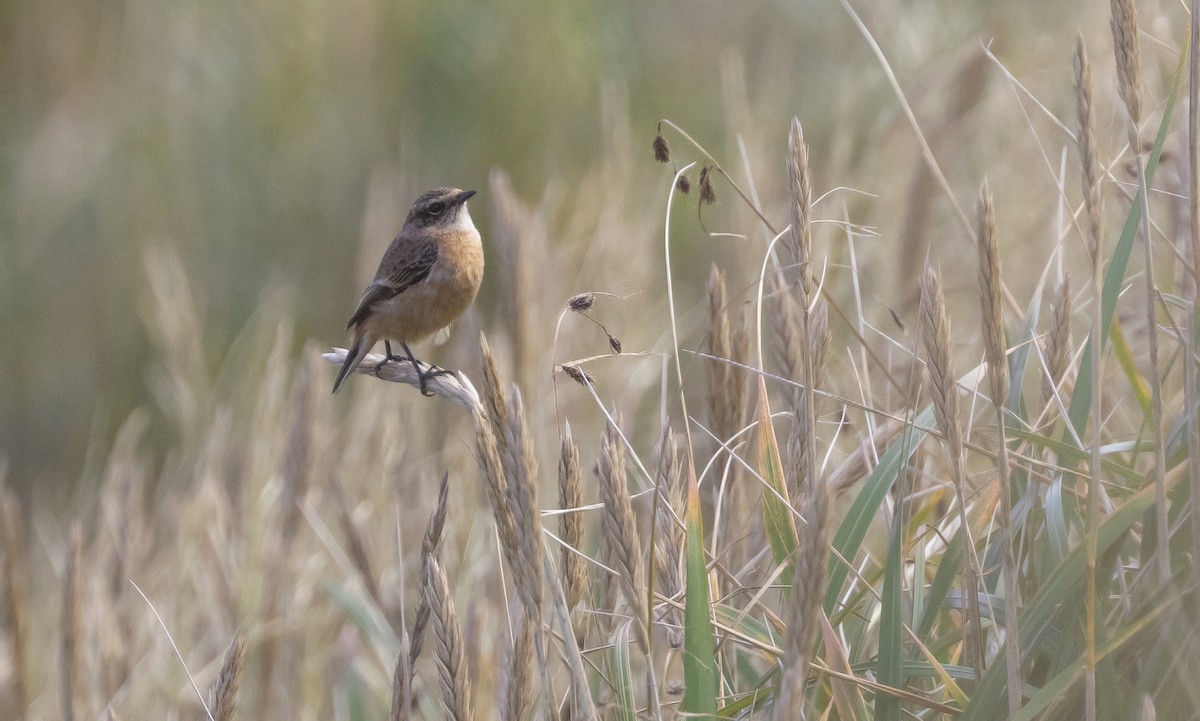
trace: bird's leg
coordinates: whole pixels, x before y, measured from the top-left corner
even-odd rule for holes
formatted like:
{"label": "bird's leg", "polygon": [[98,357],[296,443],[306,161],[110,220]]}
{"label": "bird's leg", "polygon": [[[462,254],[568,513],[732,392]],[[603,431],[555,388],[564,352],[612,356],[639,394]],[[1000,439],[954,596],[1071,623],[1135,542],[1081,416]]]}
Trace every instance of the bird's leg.
{"label": "bird's leg", "polygon": [[420,365],[405,342],[401,344],[405,352],[408,360],[412,365],[418,377],[420,391],[423,396],[432,397],[434,394],[428,391],[426,384],[428,379],[446,373],[432,366],[430,371],[422,371]]}
{"label": "bird's leg", "polygon": [[[385,348],[386,354],[383,360],[375,365],[376,374],[378,375],[378,370],[390,362],[406,360],[405,358],[394,354],[391,347],[390,342],[385,340]],[[411,352],[407,358],[411,359]]]}

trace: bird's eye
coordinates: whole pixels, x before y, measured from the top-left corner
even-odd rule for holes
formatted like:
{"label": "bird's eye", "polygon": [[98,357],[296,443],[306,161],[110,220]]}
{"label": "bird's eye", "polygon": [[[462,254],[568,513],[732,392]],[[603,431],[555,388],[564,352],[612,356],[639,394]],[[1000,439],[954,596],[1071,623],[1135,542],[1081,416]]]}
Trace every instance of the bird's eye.
{"label": "bird's eye", "polygon": [[438,201],[430,205],[427,212],[431,215],[436,216],[441,214],[445,209],[445,203]]}

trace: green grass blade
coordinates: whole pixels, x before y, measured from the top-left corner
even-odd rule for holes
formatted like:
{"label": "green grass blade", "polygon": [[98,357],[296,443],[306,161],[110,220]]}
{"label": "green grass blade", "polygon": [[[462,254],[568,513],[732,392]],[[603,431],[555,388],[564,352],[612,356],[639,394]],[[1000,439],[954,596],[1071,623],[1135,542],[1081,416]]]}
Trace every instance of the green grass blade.
{"label": "green grass blade", "polygon": [[833,551],[829,566],[829,579],[824,600],[824,608],[827,616],[833,617],[847,575],[850,569],[846,564],[853,562],[870,527],[880,504],[915,450],[918,442],[925,434],[916,427],[930,427],[934,421],[932,406],[927,406],[902,434],[900,439],[889,447],[859,493],[833,539]]}
{"label": "green grass blade", "polygon": [[[1082,586],[1087,568],[1085,546],[1078,543],[1066,556],[1056,569],[1046,576],[1046,581],[1021,615],[1019,624],[1024,663],[1030,660],[1031,650],[1036,648],[1038,639],[1044,639],[1057,614],[1064,606],[1076,603],[1083,590]],[[1151,484],[1131,497],[1099,527],[1097,537],[1097,549],[1100,554],[1107,553],[1141,518],[1154,502],[1154,488]],[[1004,702],[1005,668],[1003,664],[995,664],[986,673],[960,721],[970,721],[997,718]]]}
{"label": "green grass blade", "polygon": [[[1101,327],[1099,333],[1101,351],[1105,347],[1115,311],[1116,303],[1120,293],[1140,221],[1143,200],[1140,190],[1131,207],[1106,272],[1101,295]],[[1092,344],[1098,331],[1094,328],[1086,343],[1069,407],[1068,418],[1077,435],[1082,436],[1091,407]],[[1155,142],[1148,157],[1145,172],[1146,188],[1151,186],[1171,124],[1180,85],[1178,72],[1169,95]],[[1064,430],[1063,440],[1072,442],[1071,432]]]}
{"label": "green grass blade", "polygon": [[[894,519],[881,594],[880,634],[877,664],[879,683],[899,689],[903,684],[902,634],[903,629],[902,578],[902,567],[904,521],[903,502],[896,504],[897,508]],[[880,721],[899,721],[901,714],[900,699],[880,691],[876,694],[875,709],[875,718]],[[901,499],[905,497],[903,478],[901,474],[897,496]]]}
{"label": "green grass blade", "polygon": [[765,380],[759,376],[758,463],[760,473],[768,487],[763,493],[762,509],[764,528],[768,538],[776,565],[787,563],[780,579],[784,585],[790,585],[793,575],[793,561],[797,544],[797,531],[783,472],[781,458],[771,416]]}
{"label": "green grass blade", "polygon": [[621,625],[617,631],[612,650],[614,694],[616,699],[617,717],[623,721],[637,721],[636,703],[634,699],[633,684],[630,649],[630,624],[626,623]]}
{"label": "green grass blade", "polygon": [[920,638],[927,639],[931,633],[934,622],[942,610],[950,589],[961,569],[963,546],[963,535],[961,529],[950,541],[940,559],[937,571],[925,597],[925,603],[917,633]]}
{"label": "green grass blade", "polygon": [[686,548],[686,566],[684,628],[684,653],[683,658],[685,689],[680,709],[682,713],[705,717],[715,717],[717,709],[718,684],[713,627],[710,614],[710,602],[700,497],[694,468],[689,462],[687,498],[685,514]]}

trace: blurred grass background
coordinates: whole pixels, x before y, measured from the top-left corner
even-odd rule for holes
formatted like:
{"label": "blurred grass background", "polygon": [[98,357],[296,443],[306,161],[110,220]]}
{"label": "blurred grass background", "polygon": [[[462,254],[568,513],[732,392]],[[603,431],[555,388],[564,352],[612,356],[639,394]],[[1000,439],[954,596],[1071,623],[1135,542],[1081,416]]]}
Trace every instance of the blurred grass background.
{"label": "blurred grass background", "polygon": [[[760,328],[748,322],[769,233],[721,177],[717,203],[698,212],[696,193],[675,198],[670,252],[683,378],[670,373],[662,226],[672,167],[653,162],[650,147],[660,117],[679,123],[705,150],[667,129],[675,168],[711,153],[781,230],[790,216],[784,166],[789,118],[802,121],[817,195],[813,236],[832,315],[826,408],[818,418],[824,470],[835,468],[838,513],[885,499],[843,492],[863,479],[884,492],[890,483],[861,443],[925,405],[923,395],[880,377],[913,378],[918,277],[928,264],[943,276],[960,370],[981,360],[975,249],[932,178],[879,63],[836,2],[316,3],[0,3],[0,501],[7,644],[39,641],[0,659],[1,698],[42,718],[56,701],[54,667],[64,709],[198,708],[157,627],[126,581],[136,580],[160,606],[206,685],[231,634],[244,631],[250,654],[246,699],[260,718],[362,718],[346,698],[382,706],[416,584],[421,533],[437,479],[449,475],[453,500],[443,559],[463,609],[476,698],[491,699],[511,675],[501,667],[509,610],[501,572],[462,409],[360,376],[335,400],[320,349],[344,343],[343,323],[415,195],[436,183],[480,189],[471,207],[489,255],[484,291],[446,346],[416,353],[479,379],[479,330],[493,342],[501,375],[521,387],[542,511],[557,506],[549,486],[566,420],[580,441],[583,497],[557,504],[580,514],[589,530],[572,544],[586,559],[614,553],[592,505],[599,430],[623,429],[639,468],[672,456],[662,430],[683,425],[671,396],[677,381],[697,409],[688,427],[715,430],[696,454],[716,584],[713,614],[780,611],[766,548],[733,457],[722,450],[754,407],[797,405],[780,377],[755,401],[739,372],[716,382],[693,350],[744,358],[759,331],[776,368],[797,345],[787,331],[788,293],[771,291]],[[1067,683],[1084,644],[1081,583],[1060,582],[1064,567],[1083,579],[1079,548],[1097,527],[1079,508],[1078,458],[1060,442],[1052,386],[1069,396],[1091,313],[1080,211],[1071,53],[1077,31],[1091,53],[1109,246],[1126,218],[1133,178],[1114,72],[1106,2],[921,3],[884,0],[858,8],[889,60],[956,198],[967,208],[985,176],[995,192],[1013,355],[1065,345],[1069,359],[1058,372],[1030,363],[1014,414],[1024,425],[1021,503],[1023,630],[1035,655],[1024,678],[1043,700]],[[1145,572],[1161,541],[1134,521],[1150,508],[1145,414],[1137,401],[1149,331],[1134,291],[1116,307],[1122,345],[1103,365],[1106,527],[1122,540],[1096,575],[1101,615],[1130,648],[1099,670],[1112,717],[1128,718],[1144,692],[1156,696],[1161,714],[1194,706],[1194,624],[1176,601],[1196,588],[1186,495],[1172,487],[1170,567],[1178,577],[1177,597],[1164,599],[1161,580]],[[871,510],[845,557],[863,570],[833,621],[850,642],[853,675],[905,656],[882,649],[908,597],[877,593],[910,557],[936,579],[912,583],[912,612],[936,593],[919,641],[966,680],[950,578],[961,561],[942,544],[953,530],[941,453],[926,448],[911,468],[929,482],[897,516]],[[1181,280],[1185,163],[1172,137],[1153,185],[1157,286],[1170,298],[1195,298]],[[1148,136],[1158,125],[1186,26],[1179,3],[1147,1],[1139,6]],[[757,656],[723,642],[730,684],[723,702],[751,705],[781,657],[774,630],[763,627]],[[597,563],[576,620],[596,618],[583,644],[590,660],[614,649],[612,622],[630,614]],[[971,406],[973,524],[996,552],[989,430]],[[1167,424],[1178,431],[1195,410],[1168,360]],[[623,342],[624,354],[611,355],[604,330],[564,309],[572,294],[597,290],[592,316]],[[937,702],[967,706],[924,671],[903,682]],[[596,398],[551,369],[575,361],[595,376]],[[970,712],[987,716],[1000,697],[987,681],[972,688]],[[1043,597],[1055,605],[1056,629],[1025,624]],[[738,352],[715,352],[715,317],[726,318]],[[907,512],[912,519],[891,553],[884,528]],[[1078,685],[1054,717],[1080,718]],[[1139,256],[1108,291],[1143,276]],[[425,716],[437,702],[419,674]],[[721,431],[716,399],[736,411]],[[783,420],[779,439],[801,436]],[[1065,301],[1050,290],[1069,277]]]}
{"label": "blurred grass background", "polygon": [[[129,410],[153,400],[146,358],[152,343],[142,323],[150,302],[142,259],[147,245],[176,247],[202,300],[203,367],[217,367],[267,289],[284,294],[298,323],[297,337],[340,343],[344,318],[415,194],[434,183],[483,188],[491,168],[506,169],[523,198],[586,196],[589,173],[607,153],[603,135],[624,129],[622,193],[639,199],[664,175],[649,159],[648,143],[661,116],[677,120],[735,169],[740,132],[757,167],[779,174],[759,181],[780,187],[779,149],[791,114],[802,116],[818,164],[839,166],[826,176],[885,197],[870,204],[885,238],[900,231],[905,215],[905,174],[919,166],[914,145],[877,65],[839,8],[832,2],[532,2],[487,4],[360,0],[334,5],[253,0],[246,2],[9,2],[0,6],[0,327],[0,448],[17,486],[58,484],[76,479],[90,442],[104,449]],[[995,84],[995,72],[980,72],[979,43],[990,39],[1025,83],[1059,82],[1070,72],[1062,44],[1080,24],[1088,33],[1104,32],[1107,15],[1099,3],[883,3],[864,9],[868,22],[885,33],[888,52],[925,120],[962,139],[974,124],[1020,126],[1007,88],[995,88],[1008,107],[1003,117],[990,117],[984,89]],[[973,172],[972,157],[991,158],[996,149],[960,140],[938,149],[961,154],[953,172]],[[590,243],[586,228],[551,228],[554,244]],[[502,314],[488,280],[481,309],[486,327]],[[368,222],[371,192],[387,212]],[[992,133],[985,142],[1009,143],[1007,133]],[[487,237],[488,213],[474,213]],[[991,166],[993,176],[1019,170]],[[171,430],[155,425],[161,443]]]}

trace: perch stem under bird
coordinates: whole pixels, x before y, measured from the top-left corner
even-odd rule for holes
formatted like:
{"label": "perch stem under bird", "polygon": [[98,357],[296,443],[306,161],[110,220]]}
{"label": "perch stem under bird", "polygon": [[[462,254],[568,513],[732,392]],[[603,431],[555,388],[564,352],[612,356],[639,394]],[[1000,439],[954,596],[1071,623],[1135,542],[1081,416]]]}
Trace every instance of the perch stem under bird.
{"label": "perch stem under bird", "polygon": [[[375,372],[393,361],[407,361],[416,374],[421,395],[430,396],[429,381],[452,372],[432,365],[423,370],[409,346],[445,328],[463,313],[475,298],[482,280],[484,265],[481,238],[467,210],[466,202],[476,191],[439,186],[421,195],[410,209],[402,230],[384,254],[374,279],[362,296],[346,327],[353,332],[353,341],[333,386],[334,394],[380,339],[385,341],[386,355],[376,363]],[[404,356],[393,354],[391,341],[399,342]]]}

